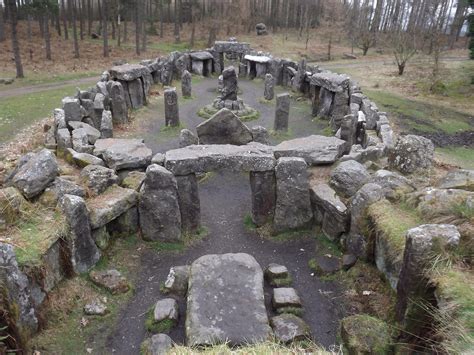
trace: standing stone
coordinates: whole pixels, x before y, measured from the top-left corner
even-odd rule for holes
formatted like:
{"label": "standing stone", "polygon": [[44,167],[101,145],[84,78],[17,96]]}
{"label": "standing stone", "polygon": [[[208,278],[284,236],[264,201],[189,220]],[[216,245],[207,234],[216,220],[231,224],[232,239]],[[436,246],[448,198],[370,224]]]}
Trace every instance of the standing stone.
{"label": "standing stone", "polygon": [[135,109],[141,108],[145,104],[146,100],[144,92],[143,84],[140,78],[136,79],[128,82],[128,90],[130,95],[131,107]]}
{"label": "standing stone", "polygon": [[290,106],[290,97],[288,93],[283,93],[278,95],[277,94],[276,103],[275,119],[274,126],[274,130],[277,131],[281,130],[282,131],[287,131],[288,129],[289,114]]}
{"label": "standing stone", "polygon": [[185,232],[189,232],[194,233],[200,228],[200,202],[197,178],[195,174],[190,174],[185,176],[177,176],[176,178],[178,190],[178,195],[179,207],[181,214],[181,220],[182,230]]}
{"label": "standing stone", "polygon": [[346,141],[347,143],[345,153],[349,153],[350,150],[352,145],[355,144],[356,137],[357,123],[357,116],[353,115],[354,114],[345,115],[341,122],[341,126],[340,137],[341,139]]}
{"label": "standing stone", "polygon": [[265,75],[264,92],[264,98],[267,100],[272,100],[274,97],[274,89],[275,81],[272,75],[271,74],[267,74]]}
{"label": "standing stone", "polygon": [[229,100],[233,101],[237,100],[238,85],[236,69],[232,66],[231,66],[227,68],[222,72],[223,80],[223,86],[221,98],[223,100]]}
{"label": "standing stone", "polygon": [[180,122],[179,117],[178,98],[176,88],[169,88],[164,91],[165,109],[165,120],[166,126],[175,126],[173,127],[179,126]]}
{"label": "standing stone", "polygon": [[294,77],[293,76],[292,86],[294,91],[298,92],[302,91],[306,72],[306,59],[303,58],[298,65],[298,69]]}
{"label": "standing stone", "polygon": [[275,168],[276,182],[276,204],[274,220],[274,229],[277,233],[289,230],[307,227],[310,223],[313,216],[310,199],[307,165],[303,158],[289,158],[285,157],[279,159]]}
{"label": "standing stone", "polygon": [[84,199],[78,196],[70,195],[65,194],[60,202],[62,210],[69,225],[70,236],[66,239],[68,246],[71,260],[72,268],[78,274],[86,272],[95,265],[100,258],[100,252],[95,243],[92,237],[88,210]]}
{"label": "standing stone", "polygon": [[128,122],[128,111],[125,96],[125,92],[123,87],[121,83],[117,81],[110,81],[109,84],[110,106],[112,113],[113,122],[117,124],[122,124]]}
{"label": "standing stone", "polygon": [[274,171],[256,172],[250,172],[250,183],[252,194],[252,220],[257,226],[261,226],[273,220],[275,210],[276,198],[276,180]]}
{"label": "standing stone", "polygon": [[172,173],[163,167],[153,164],[147,167],[145,180],[140,190],[139,203],[140,228],[144,239],[153,241],[157,240],[161,241],[172,242],[181,241],[181,215],[179,207],[178,190],[176,179]]}
{"label": "standing stone", "polygon": [[191,97],[192,95],[192,75],[186,70],[185,69],[181,78],[182,92],[182,96],[185,97]]}
{"label": "standing stone", "polygon": [[82,113],[79,99],[78,99],[71,97],[65,97],[62,101],[65,118],[66,123],[70,121],[81,121],[82,117]]}
{"label": "standing stone", "polygon": [[102,113],[101,125],[100,126],[101,138],[103,139],[108,138],[112,138],[113,136],[113,120],[111,111],[104,110]]}

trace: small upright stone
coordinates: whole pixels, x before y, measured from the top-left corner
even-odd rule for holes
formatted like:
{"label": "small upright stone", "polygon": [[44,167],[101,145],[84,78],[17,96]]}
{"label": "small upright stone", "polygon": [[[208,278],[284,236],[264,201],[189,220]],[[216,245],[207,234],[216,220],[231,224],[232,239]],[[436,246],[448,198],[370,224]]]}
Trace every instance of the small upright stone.
{"label": "small upright stone", "polygon": [[237,74],[235,69],[232,65],[224,70],[222,74],[223,80],[222,97],[221,95],[222,100],[230,100],[234,101],[237,100],[238,85],[237,78]]}
{"label": "small upright stone", "polygon": [[274,126],[274,131],[287,131],[288,129],[289,114],[290,106],[290,97],[288,93],[283,93],[278,95],[277,94],[276,103],[275,119]]}
{"label": "small upright stone", "polygon": [[169,88],[164,91],[165,109],[165,120],[166,126],[175,126],[173,127],[179,126],[180,122],[179,117],[178,98],[176,88]]}
{"label": "small upright stone", "polygon": [[200,142],[197,136],[192,133],[189,129],[182,129],[180,133],[179,140],[179,144],[180,148],[182,148],[191,145],[196,145]]}
{"label": "small upright stone", "polygon": [[296,341],[307,339],[310,335],[310,329],[308,325],[300,318],[295,315],[286,313],[278,316],[273,317],[270,321],[276,339],[282,342],[287,344]]}
{"label": "small upright stone", "polygon": [[168,298],[157,301],[154,308],[153,317],[155,322],[160,322],[168,320],[175,322],[178,320],[178,306],[177,301],[171,298]]}
{"label": "small upright stone", "polygon": [[300,298],[296,292],[295,288],[284,287],[280,288],[274,288],[273,293],[272,303],[274,308],[278,311],[282,309],[290,307],[293,308],[301,308],[301,302]]}
{"label": "small upright stone", "polygon": [[113,136],[113,122],[112,115],[111,111],[105,110],[104,110],[102,114],[101,124],[100,126],[101,138],[103,139],[108,138],[112,138]]}
{"label": "small upright stone", "polygon": [[168,275],[166,280],[164,284],[164,291],[175,294],[181,296],[185,296],[187,292],[190,269],[190,265],[186,265],[180,266],[171,267]]}
{"label": "small upright stone", "polygon": [[288,270],[286,266],[273,263],[271,262],[265,270],[264,274],[265,278],[270,285],[279,287],[283,286],[287,286],[291,283],[291,279]]}
{"label": "small upright stone", "polygon": [[188,98],[192,96],[192,77],[191,73],[188,72],[190,71],[184,70],[181,80],[182,90],[182,96]]}
{"label": "small upright stone", "polygon": [[265,75],[264,90],[264,98],[267,100],[272,100],[274,97],[274,79],[272,75],[268,73]]}

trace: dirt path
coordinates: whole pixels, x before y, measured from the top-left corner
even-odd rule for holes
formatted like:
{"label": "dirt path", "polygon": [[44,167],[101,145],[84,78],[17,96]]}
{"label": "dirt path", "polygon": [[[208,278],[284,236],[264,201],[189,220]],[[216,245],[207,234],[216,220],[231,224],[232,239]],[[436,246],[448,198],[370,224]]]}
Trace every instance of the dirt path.
{"label": "dirt path", "polygon": [[34,85],[30,86],[20,87],[9,89],[0,90],[0,99],[29,94],[41,92],[63,88],[68,87],[74,85],[95,84],[98,80],[98,74],[97,76],[69,80],[58,82],[42,84]]}
{"label": "dirt path", "polygon": [[[144,325],[147,310],[159,299],[163,297],[159,292],[160,284],[165,280],[170,267],[189,264],[204,254],[245,252],[254,256],[263,268],[273,261],[287,266],[293,278],[293,285],[301,296],[305,311],[303,318],[310,325],[313,337],[318,343],[327,346],[335,343],[338,324],[342,312],[337,300],[340,295],[337,284],[333,282],[324,282],[311,275],[308,263],[318,248],[317,240],[309,233],[284,242],[260,238],[256,233],[247,229],[244,224],[244,217],[251,211],[250,188],[247,173],[217,173],[200,185],[202,223],[209,231],[208,236],[202,241],[180,253],[158,253],[147,250],[141,258],[140,270],[134,284],[135,294],[128,304],[122,309],[117,324],[108,339],[106,349],[116,354],[134,354],[147,334]],[[143,110],[144,122],[140,128],[148,145],[155,151],[164,151],[177,146],[178,142],[176,137],[163,136],[159,133],[164,121],[163,116],[162,97]],[[197,124],[204,120],[195,114],[199,107],[211,101],[215,96],[216,79],[205,79],[193,86],[194,95],[200,99],[180,101],[180,115],[184,125],[194,131]],[[274,103],[266,104],[258,102],[263,92],[263,84],[258,82],[241,81],[239,85],[243,92],[241,96],[245,102],[261,111],[261,117],[248,125],[261,125],[272,129]],[[311,121],[310,107],[305,104],[293,102],[291,110],[290,128],[296,137],[318,132],[318,125]],[[180,343],[184,341],[184,323],[186,306],[184,300],[180,300],[180,323],[170,334],[174,341]],[[271,313],[271,289],[265,288],[267,310]]]}

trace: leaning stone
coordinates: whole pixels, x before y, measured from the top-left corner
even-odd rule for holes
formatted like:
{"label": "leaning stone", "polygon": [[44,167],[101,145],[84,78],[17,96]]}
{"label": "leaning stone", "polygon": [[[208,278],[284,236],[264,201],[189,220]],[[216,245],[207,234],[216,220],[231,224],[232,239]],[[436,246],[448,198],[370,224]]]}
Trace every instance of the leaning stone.
{"label": "leaning stone", "polygon": [[94,155],[103,158],[107,166],[117,171],[125,169],[135,169],[144,168],[149,165],[152,157],[152,151],[145,145],[141,139],[125,139],[110,138],[106,139],[99,139],[95,144]]}
{"label": "leaning stone", "polygon": [[386,354],[391,353],[392,340],[389,326],[383,321],[368,315],[359,314],[347,317],[341,320],[340,334],[345,350],[350,354]]}
{"label": "leaning stone", "polygon": [[176,127],[180,125],[179,111],[178,104],[178,98],[176,88],[169,88],[164,91],[165,113],[165,122],[166,126],[171,126]]}
{"label": "leaning stone", "polygon": [[191,174],[184,176],[176,176],[176,180],[178,189],[178,193],[179,207],[181,215],[181,220],[182,230],[189,233],[195,233],[200,227],[200,202],[198,184],[197,179],[195,174]]}
{"label": "leaning stone", "polygon": [[276,205],[273,225],[274,231],[278,233],[283,231],[308,227],[313,217],[310,200],[307,167],[305,161],[301,158],[280,158],[275,168],[276,182]]}
{"label": "leaning stone", "polygon": [[287,131],[288,129],[289,116],[290,104],[290,97],[288,93],[283,93],[278,95],[277,94],[275,111],[274,130],[277,131]]}
{"label": "leaning stone", "polygon": [[365,184],[370,181],[370,175],[367,170],[365,166],[353,160],[349,160],[340,163],[331,173],[330,179],[329,183],[337,192],[345,197],[351,197]]}
{"label": "leaning stone", "polygon": [[251,128],[251,130],[254,143],[255,142],[260,143],[265,145],[269,145],[270,143],[270,136],[268,131],[265,127],[261,126],[255,126]]}
{"label": "leaning stone", "polygon": [[66,123],[70,121],[81,121],[82,117],[82,113],[81,109],[80,102],[78,99],[71,97],[65,97],[62,101],[62,102],[65,118]]}
{"label": "leaning stone", "polygon": [[24,196],[28,199],[32,198],[40,194],[56,177],[59,173],[58,165],[55,157],[53,153],[46,149],[44,149],[30,157],[28,161],[22,166],[18,170],[12,179],[13,185],[21,191]]}
{"label": "leaning stone", "polygon": [[342,156],[344,152],[346,142],[335,137],[328,137],[316,135],[310,135],[312,136],[285,141],[281,143],[274,148],[274,152],[277,159],[281,157],[296,157],[303,158],[307,164],[312,165],[330,164],[335,162],[338,158]]}
{"label": "leaning stone", "polygon": [[102,115],[100,127],[100,138],[104,139],[113,137],[113,124],[112,113],[107,110],[102,111]]}
{"label": "leaning stone", "polygon": [[197,136],[194,135],[191,131],[187,129],[183,129],[180,133],[179,140],[179,144],[180,148],[182,148],[191,145],[195,145],[199,144],[199,140]]}
{"label": "leaning stone", "polygon": [[291,343],[295,341],[299,341],[307,339],[310,337],[310,329],[308,325],[300,318],[295,315],[286,313],[275,317],[271,318],[270,322],[276,339],[281,342],[287,344]]}
{"label": "leaning stone", "polygon": [[87,315],[97,315],[102,316],[107,314],[108,310],[106,306],[101,302],[97,300],[95,300],[90,303],[86,304],[84,307],[84,314]]}
{"label": "leaning stone", "polygon": [[86,193],[83,187],[76,184],[60,177],[57,177],[45,190],[39,199],[39,202],[45,206],[51,207],[55,207],[60,199],[66,194],[78,196],[84,198],[86,197]]}
{"label": "leaning stone", "polygon": [[164,334],[155,334],[150,338],[146,339],[141,345],[140,349],[140,353],[144,355],[165,355],[169,353],[172,348],[173,344],[172,339],[168,335]]}
{"label": "leaning stone", "polygon": [[273,291],[272,305],[276,310],[289,307],[296,308],[301,308],[302,306],[300,298],[296,292],[295,288],[284,287],[279,288],[274,288]]}
{"label": "leaning stone", "polygon": [[118,217],[133,207],[137,205],[138,195],[136,191],[130,189],[126,189],[118,186],[112,186],[105,191],[102,195],[88,200],[87,204],[90,214],[91,227],[94,229],[104,226]]}
{"label": "leaning stone", "polygon": [[222,144],[245,145],[253,140],[252,132],[250,130],[230,109],[223,108],[207,120],[203,122],[196,127],[197,132],[200,144]]}
{"label": "leaning stone", "polygon": [[[199,258],[191,266],[187,304],[186,327],[186,338],[188,346],[212,345],[227,342],[232,346],[252,344],[268,340],[271,336],[271,329],[268,323],[268,318],[264,303],[263,280],[263,273],[261,267],[253,257],[247,254],[206,255]],[[216,308],[220,312],[215,312]]]}
{"label": "leaning stone", "polygon": [[178,266],[170,268],[170,270],[166,280],[164,284],[164,289],[168,293],[176,294],[176,295],[184,297],[186,295],[188,288],[188,284],[190,269],[189,264],[184,266]]}
{"label": "leaning stone", "polygon": [[171,321],[175,324],[178,320],[178,305],[175,299],[170,298],[166,298],[156,302],[153,313],[153,318],[154,322]]}
{"label": "leaning stone", "polygon": [[474,170],[466,170],[460,169],[458,170],[453,170],[451,171],[439,181],[437,186],[442,189],[459,189],[466,190],[474,192]]}
{"label": "leaning stone", "polygon": [[94,241],[91,234],[91,229],[88,210],[85,202],[82,197],[71,195],[64,195],[60,201],[61,208],[69,225],[69,237],[66,239],[68,246],[73,271],[78,274],[85,272],[94,266],[100,258],[101,254]]}
{"label": "leaning stone", "polygon": [[172,173],[163,167],[153,164],[147,168],[145,180],[140,191],[139,202],[140,226],[144,240],[155,240],[171,242],[182,241],[181,228],[181,216],[179,204],[178,189],[176,179]]}
{"label": "leaning stone", "polygon": [[80,168],[83,168],[89,165],[105,166],[103,160],[93,155],[86,153],[81,153],[77,152],[71,148],[67,149],[66,159],[70,162],[74,163],[76,165]]}
{"label": "leaning stone", "polygon": [[408,135],[404,136],[400,136],[393,149],[389,153],[389,163],[390,167],[394,168],[405,174],[413,173],[413,172],[426,170],[431,168],[434,156],[434,146],[430,139],[414,135]]}
{"label": "leaning stone", "polygon": [[93,283],[99,286],[104,288],[110,292],[114,295],[128,292],[130,286],[126,278],[122,276],[118,270],[114,269],[108,269],[110,270],[98,271],[91,271],[89,275]]}
{"label": "leaning stone", "polygon": [[114,170],[102,166],[96,165],[88,165],[80,172],[80,177],[83,182],[87,187],[93,194],[98,195],[104,192],[108,188],[113,185],[118,183],[118,176],[116,175]]}

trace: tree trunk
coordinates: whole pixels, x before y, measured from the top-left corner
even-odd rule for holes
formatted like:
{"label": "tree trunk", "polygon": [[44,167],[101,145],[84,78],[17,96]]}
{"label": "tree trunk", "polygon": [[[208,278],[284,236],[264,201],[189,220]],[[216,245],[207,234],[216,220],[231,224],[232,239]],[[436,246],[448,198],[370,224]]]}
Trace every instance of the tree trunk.
{"label": "tree trunk", "polygon": [[109,57],[108,35],[108,2],[107,0],[103,0],[101,1],[102,9],[102,19],[103,47],[103,56],[105,57]]}
{"label": "tree trunk", "polygon": [[78,0],[79,10],[79,26],[80,40],[83,41],[84,39],[84,13],[83,2],[82,0]]}
{"label": "tree trunk", "polygon": [[142,34],[142,39],[141,48],[142,52],[146,52],[147,50],[147,27],[146,29],[147,22],[145,18],[146,8],[146,0],[144,0],[141,9],[142,13],[141,18],[142,16],[142,24],[141,29],[142,31],[141,36]]}
{"label": "tree trunk", "polygon": [[140,31],[141,27],[140,20],[140,0],[138,0],[136,1],[135,12],[135,40],[136,50],[136,54],[139,55],[141,54],[140,49]]}
{"label": "tree trunk", "polygon": [[163,0],[159,0],[159,4],[160,18],[160,38],[163,38],[164,32],[164,21],[163,4]]}
{"label": "tree trunk", "polygon": [[[63,23],[64,33],[65,39],[68,40],[69,38],[68,28],[67,19],[66,9],[65,4],[65,0],[61,0],[61,15]],[[69,1],[69,7],[71,3]]]}
{"label": "tree trunk", "polygon": [[2,4],[0,4],[0,42],[4,42],[6,39],[5,31],[4,16],[4,12]]}
{"label": "tree trunk", "polygon": [[402,76],[404,72],[405,67],[405,63],[402,63],[398,64],[398,72],[399,76]]}
{"label": "tree trunk", "polygon": [[92,32],[92,30],[93,14],[91,0],[87,0],[87,4],[88,20],[88,25],[87,32],[89,37],[91,36]]}
{"label": "tree trunk", "polygon": [[77,15],[75,1],[73,0],[69,0],[69,6],[71,6],[72,14],[72,25],[73,29],[74,49],[74,58],[79,58],[80,56],[79,49],[78,36],[77,32],[76,19]]}
{"label": "tree trunk", "polygon": [[125,17],[124,20],[124,30],[123,41],[124,43],[128,42],[128,22]]}
{"label": "tree trunk", "polygon": [[180,43],[180,34],[179,19],[178,0],[174,0],[174,29],[175,43]]}
{"label": "tree trunk", "polygon": [[194,47],[195,37],[195,31],[196,23],[195,25],[196,20],[194,17],[194,12],[192,6],[191,9],[191,18],[192,26],[190,42],[190,47],[191,49]]}
{"label": "tree trunk", "polygon": [[6,4],[7,4],[9,16],[10,16],[11,32],[12,47],[14,54],[15,63],[16,69],[16,78],[23,78],[24,76],[23,69],[20,52],[19,42],[17,36],[17,25],[18,21],[17,16],[17,6],[15,0],[7,0]]}
{"label": "tree trunk", "polygon": [[46,57],[47,61],[52,59],[51,50],[51,39],[49,27],[49,9],[46,9],[44,15],[44,19],[43,23],[44,27],[44,35],[45,43]]}

